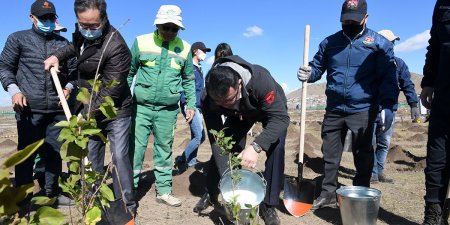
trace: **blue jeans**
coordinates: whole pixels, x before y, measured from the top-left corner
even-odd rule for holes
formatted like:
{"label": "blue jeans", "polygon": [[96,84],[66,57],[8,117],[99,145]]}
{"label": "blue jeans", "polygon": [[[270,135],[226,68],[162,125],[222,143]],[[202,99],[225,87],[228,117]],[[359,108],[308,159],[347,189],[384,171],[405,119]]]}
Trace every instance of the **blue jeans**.
{"label": "blue jeans", "polygon": [[[205,138],[205,133],[203,125],[203,116],[201,110],[197,109],[196,107],[194,117],[190,123],[191,139],[189,143],[186,147],[183,153],[178,159],[179,161],[183,162],[187,162],[187,163],[189,167],[194,166],[197,162],[197,154],[199,145],[204,142]],[[184,111],[183,110],[183,115],[185,115]]]}
{"label": "blue jeans", "polygon": [[[112,158],[112,162],[115,167],[112,173],[114,194],[116,199],[123,199],[125,202],[128,208],[135,208],[136,204],[132,190],[132,171],[131,160],[129,154],[129,136],[131,117],[125,117],[123,118],[118,118],[111,121],[101,122],[98,123],[98,128],[102,129],[102,134],[109,139],[109,145]],[[94,136],[89,139],[88,148],[89,149],[88,158],[92,163],[92,170],[103,173],[104,172],[105,144],[98,136]]]}
{"label": "blue jeans", "polygon": [[377,122],[375,122],[374,129],[374,134],[373,145],[376,146],[374,154],[374,164],[372,172],[372,177],[378,177],[378,175],[383,174],[384,169],[384,165],[387,157],[390,146],[391,139],[392,137],[395,124],[395,117],[396,113],[394,110],[394,117],[392,126],[387,131],[383,132],[381,129],[381,125]]}

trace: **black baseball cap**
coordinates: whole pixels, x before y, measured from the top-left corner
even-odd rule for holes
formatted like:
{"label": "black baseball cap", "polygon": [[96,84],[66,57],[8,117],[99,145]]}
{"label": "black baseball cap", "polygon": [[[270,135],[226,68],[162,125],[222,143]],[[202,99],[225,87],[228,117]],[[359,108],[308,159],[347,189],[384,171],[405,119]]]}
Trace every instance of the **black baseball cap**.
{"label": "black baseball cap", "polygon": [[45,0],[36,0],[31,6],[31,14],[38,17],[50,14],[56,15],[56,10],[54,5],[52,2]]}
{"label": "black baseball cap", "polygon": [[346,20],[350,20],[358,22],[361,22],[364,18],[367,13],[367,4],[366,0],[345,0],[345,1],[342,6],[341,16],[340,21],[342,22]]}
{"label": "black baseball cap", "polygon": [[191,52],[193,52],[198,49],[202,50],[204,52],[209,52],[212,50],[209,48],[207,48],[203,42],[197,42],[193,43],[193,44],[191,48]]}

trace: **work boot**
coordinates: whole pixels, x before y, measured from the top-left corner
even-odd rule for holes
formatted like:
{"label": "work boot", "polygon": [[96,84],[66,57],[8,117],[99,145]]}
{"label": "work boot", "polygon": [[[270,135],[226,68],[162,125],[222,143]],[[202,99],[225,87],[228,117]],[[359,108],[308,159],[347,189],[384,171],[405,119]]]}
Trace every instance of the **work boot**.
{"label": "work boot", "polygon": [[335,208],[337,207],[336,203],[337,203],[335,195],[333,193],[333,195],[325,197],[324,198],[321,194],[315,201],[314,199],[313,205],[311,209],[313,211],[321,208],[328,207]]}
{"label": "work boot", "polygon": [[175,207],[181,206],[181,200],[177,198],[173,195],[171,193],[167,193],[162,195],[157,195],[156,200],[159,203],[163,203],[170,206]]}
{"label": "work boot", "polygon": [[387,178],[384,174],[380,174],[378,177],[379,182],[386,183],[394,183],[394,180],[390,178]]}
{"label": "work boot", "polygon": [[372,175],[370,181],[371,184],[375,184],[379,182],[379,177],[375,175]]}
{"label": "work boot", "polygon": [[266,203],[261,203],[259,207],[260,213],[261,216],[265,223],[265,225],[278,225],[280,224],[280,220],[277,214],[276,209],[274,206],[270,206],[265,204]]}
{"label": "work boot", "polygon": [[200,213],[207,208],[212,205],[210,199],[209,194],[207,193],[205,193],[197,203],[193,209],[193,212],[198,213]]}
{"label": "work boot", "polygon": [[174,174],[175,176],[180,175],[185,172],[188,168],[187,162],[185,161],[180,160],[180,156],[179,156],[177,157],[176,157],[174,166],[175,172]]}
{"label": "work boot", "polygon": [[439,203],[433,203],[427,202],[425,207],[424,218],[424,223],[423,221],[422,225],[445,225],[445,223],[442,218],[442,211],[441,207]]}

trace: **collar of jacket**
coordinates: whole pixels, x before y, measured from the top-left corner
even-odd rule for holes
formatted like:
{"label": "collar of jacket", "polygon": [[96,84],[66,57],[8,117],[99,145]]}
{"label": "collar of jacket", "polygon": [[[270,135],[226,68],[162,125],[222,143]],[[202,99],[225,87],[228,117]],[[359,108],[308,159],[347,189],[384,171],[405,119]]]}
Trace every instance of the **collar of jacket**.
{"label": "collar of jacket", "polygon": [[[154,36],[155,36],[157,40],[161,41],[161,43],[164,42],[165,42],[165,41],[161,35],[159,33],[157,28],[154,32]],[[179,41],[176,39],[179,39],[178,35],[171,41],[168,42],[171,43],[169,42],[174,42]]]}

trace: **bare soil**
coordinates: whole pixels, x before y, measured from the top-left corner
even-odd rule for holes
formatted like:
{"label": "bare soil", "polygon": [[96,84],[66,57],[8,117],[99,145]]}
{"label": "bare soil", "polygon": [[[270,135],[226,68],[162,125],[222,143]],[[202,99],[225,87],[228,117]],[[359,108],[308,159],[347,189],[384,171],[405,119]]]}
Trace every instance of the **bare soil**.
{"label": "bare soil", "polygon": [[[371,186],[382,192],[377,224],[414,225],[422,224],[424,205],[423,197],[425,192],[423,169],[425,165],[426,139],[427,124],[414,124],[404,121],[397,123],[385,171],[387,175],[395,180],[394,184],[377,183]],[[186,224],[204,225],[215,224],[230,224],[225,218],[215,211],[211,207],[199,215],[191,210],[203,193],[206,180],[204,174],[204,168],[211,155],[208,139],[203,143],[199,150],[198,157],[201,162],[196,168],[191,168],[181,175],[173,177],[173,193],[182,200],[182,206],[176,208],[157,203],[155,199],[155,178],[153,174],[153,167],[152,152],[153,138],[151,138],[144,163],[144,169],[138,191],[139,208],[136,220],[137,224],[175,225]],[[320,180],[323,168],[320,131],[323,114],[315,112],[307,114],[308,121],[306,125],[306,168],[304,174],[306,178]],[[304,217],[296,218],[288,214],[281,201],[278,211],[282,224],[313,224],[318,225],[341,224],[340,210],[327,208],[307,213]],[[293,122],[289,128],[286,144],[285,165],[285,175],[296,177],[299,139],[299,124]],[[341,163],[338,182],[342,185],[351,185],[355,172],[352,153],[344,151]],[[173,147],[173,159],[182,152],[189,140],[190,134],[188,127],[180,115],[178,122]],[[1,136],[0,141],[0,161],[16,150],[17,137],[7,138]],[[247,141],[251,141],[262,129],[260,125],[255,125],[252,136],[249,135]],[[264,170],[265,155],[261,154],[256,170]],[[299,118],[299,114],[291,114],[291,118]],[[259,224],[265,224],[261,219]],[[12,129],[7,132],[16,132]]]}

